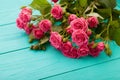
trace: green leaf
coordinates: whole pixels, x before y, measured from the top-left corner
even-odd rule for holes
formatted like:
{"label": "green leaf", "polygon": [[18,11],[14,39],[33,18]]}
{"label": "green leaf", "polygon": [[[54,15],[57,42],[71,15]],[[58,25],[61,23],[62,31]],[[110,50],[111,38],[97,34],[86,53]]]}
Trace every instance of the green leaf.
{"label": "green leaf", "polygon": [[31,7],[35,9],[40,11],[42,15],[44,15],[50,12],[51,8],[51,6],[47,0],[33,0],[33,1],[30,5]]}
{"label": "green leaf", "polygon": [[59,32],[61,32],[63,30],[62,27],[63,26],[53,26],[52,29],[52,31]]}
{"label": "green leaf", "polygon": [[119,15],[120,15],[120,10],[114,9],[113,8],[113,12]]}
{"label": "green leaf", "polygon": [[86,15],[88,16],[92,16],[99,17],[99,18],[104,19],[100,14],[94,12]]}
{"label": "green leaf", "polygon": [[60,0],[60,4],[67,3],[68,3],[68,0]]}
{"label": "green leaf", "polygon": [[115,8],[116,6],[116,0],[98,0],[99,4],[100,3],[107,8]]}
{"label": "green leaf", "polygon": [[116,43],[120,46],[120,28],[115,30],[113,36],[114,34],[113,39],[113,41],[114,39]]}
{"label": "green leaf", "polygon": [[109,17],[111,13],[111,8],[107,8],[105,9],[98,9],[98,13],[105,18]]}
{"label": "green leaf", "polygon": [[45,36],[44,37],[40,39],[39,45],[42,45],[48,42],[49,41],[49,37]]}
{"label": "green leaf", "polygon": [[118,20],[115,20],[110,22],[110,26],[114,28],[119,28],[119,24]]}
{"label": "green leaf", "polygon": [[110,38],[113,40],[120,46],[120,28],[114,28],[116,29],[112,28],[110,30]]}
{"label": "green leaf", "polygon": [[87,5],[87,0],[79,0],[79,3],[81,7],[86,7]]}

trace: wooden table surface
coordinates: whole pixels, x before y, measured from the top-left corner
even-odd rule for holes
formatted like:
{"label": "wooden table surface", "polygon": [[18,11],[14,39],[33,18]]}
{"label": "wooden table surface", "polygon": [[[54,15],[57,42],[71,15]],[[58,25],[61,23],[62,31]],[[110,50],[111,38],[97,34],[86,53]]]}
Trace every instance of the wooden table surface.
{"label": "wooden table surface", "polygon": [[[117,43],[113,42],[110,43],[113,53],[111,57],[107,57],[104,52],[101,53],[99,57],[94,58],[89,56],[83,58],[77,59],[72,59],[65,57],[58,51],[53,48],[54,47],[48,46],[48,47],[46,51],[33,51],[29,49],[29,46],[32,45],[28,43],[28,37],[24,32],[20,30],[16,27],[15,20],[17,17],[20,10],[20,6],[24,5],[28,5],[32,0],[0,0],[0,80],[120,80],[120,47],[115,44]],[[119,3],[116,9],[120,9]],[[120,4],[120,0],[118,0],[118,4],[119,2]]]}

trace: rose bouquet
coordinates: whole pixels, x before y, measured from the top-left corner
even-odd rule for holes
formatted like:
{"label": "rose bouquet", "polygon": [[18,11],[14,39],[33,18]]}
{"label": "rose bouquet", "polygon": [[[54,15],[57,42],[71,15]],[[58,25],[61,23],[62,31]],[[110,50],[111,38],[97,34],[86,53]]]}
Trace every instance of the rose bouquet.
{"label": "rose bouquet", "polygon": [[[30,43],[35,41],[36,43],[30,47],[33,50],[45,50],[47,45],[46,44],[50,43],[53,47],[62,52],[63,55],[68,57],[71,58],[78,58],[90,55],[94,57],[98,56],[103,49],[107,55],[111,57],[111,51],[109,46],[109,42],[111,41],[115,41],[119,46],[120,44],[120,20],[119,15],[120,17],[120,11],[115,8],[116,6],[116,0],[51,0],[51,4],[49,1],[45,0],[33,0],[30,6],[24,6],[22,7],[18,17],[16,20],[17,27],[23,30],[28,34]],[[37,10],[41,13],[38,14],[32,13],[36,10]]]}

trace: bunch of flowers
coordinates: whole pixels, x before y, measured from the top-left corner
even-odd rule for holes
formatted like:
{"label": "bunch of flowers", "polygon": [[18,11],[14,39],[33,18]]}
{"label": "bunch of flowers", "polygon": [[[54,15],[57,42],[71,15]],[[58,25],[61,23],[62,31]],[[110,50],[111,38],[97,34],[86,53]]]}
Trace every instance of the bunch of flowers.
{"label": "bunch of flowers", "polygon": [[[115,41],[119,46],[120,44],[120,17],[119,19],[120,11],[116,9],[115,10],[116,4],[116,0],[51,0],[51,4],[46,0],[33,0],[33,1],[30,5],[30,7],[23,6],[16,21],[17,27],[24,30],[29,36],[29,41],[30,43],[35,41],[36,42],[37,40],[37,44],[32,45],[31,48],[33,50],[45,50],[46,48],[46,44],[50,43],[53,47],[62,52],[63,55],[70,58],[78,58],[90,55],[94,57],[98,56],[103,50],[104,50],[107,55],[111,57],[111,51],[109,46],[109,42],[111,41]],[[33,13],[33,9],[36,10],[40,11],[40,14],[34,15]]]}

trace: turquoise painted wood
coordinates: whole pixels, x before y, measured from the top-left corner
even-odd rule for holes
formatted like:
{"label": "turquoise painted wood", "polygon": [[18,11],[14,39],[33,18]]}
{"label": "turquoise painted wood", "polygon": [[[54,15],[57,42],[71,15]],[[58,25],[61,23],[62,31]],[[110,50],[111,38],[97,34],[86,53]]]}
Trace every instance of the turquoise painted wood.
{"label": "turquoise painted wood", "polygon": [[[37,79],[44,80],[90,80],[119,80],[120,78],[120,67],[119,69],[120,63],[120,47],[118,46],[116,46],[115,42],[111,42],[111,48],[113,52],[113,54],[110,58],[106,56],[104,52],[102,52],[100,56],[96,58],[90,57],[90,56],[79,59],[72,59],[64,57],[61,53],[50,46],[47,47],[49,48],[45,51],[31,51],[28,46],[32,45],[28,43],[28,38],[24,31],[20,31],[20,30],[16,28],[15,20],[19,12],[19,7],[23,5],[27,5],[33,0],[12,0],[11,2],[8,0],[0,0],[1,5],[0,6],[0,34],[1,32],[0,37],[0,80],[39,80]],[[118,0],[117,9],[120,9],[120,4],[119,6],[120,0]]]}

